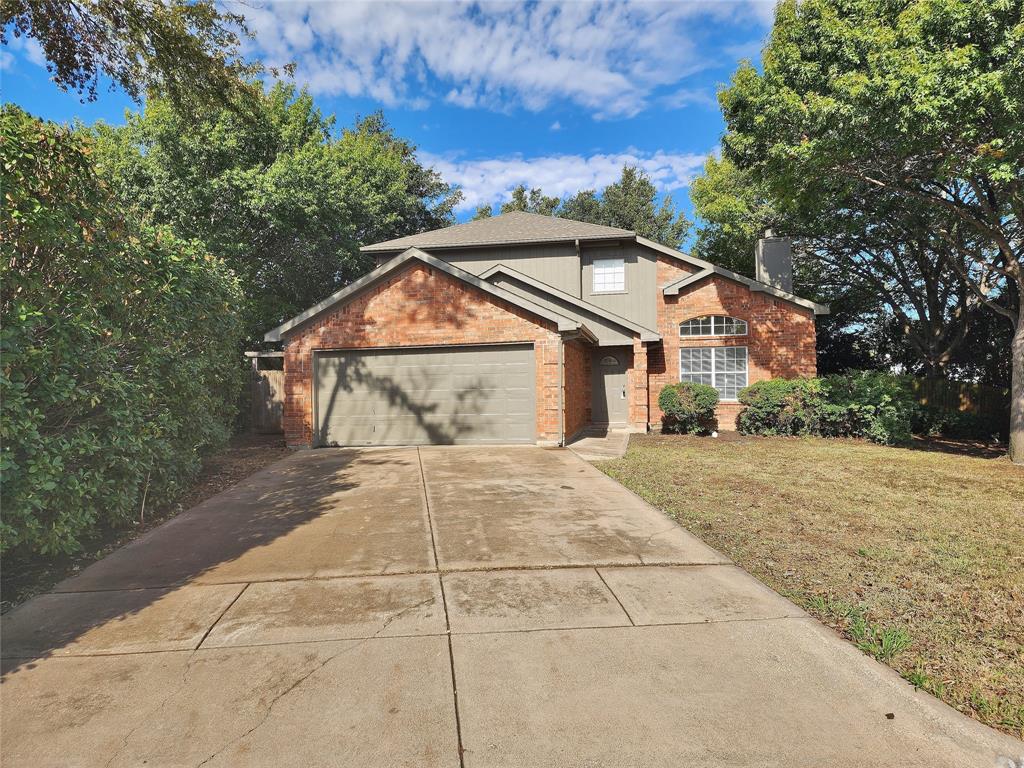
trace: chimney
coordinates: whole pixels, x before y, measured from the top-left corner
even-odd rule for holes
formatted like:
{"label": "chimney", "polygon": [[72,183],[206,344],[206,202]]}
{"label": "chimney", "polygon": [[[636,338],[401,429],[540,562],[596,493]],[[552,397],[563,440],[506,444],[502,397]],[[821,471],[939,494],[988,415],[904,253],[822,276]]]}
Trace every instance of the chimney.
{"label": "chimney", "polygon": [[755,250],[755,279],[760,282],[765,283],[788,293],[792,293],[792,239],[783,237],[774,237],[772,230],[767,229],[763,238],[758,239]]}

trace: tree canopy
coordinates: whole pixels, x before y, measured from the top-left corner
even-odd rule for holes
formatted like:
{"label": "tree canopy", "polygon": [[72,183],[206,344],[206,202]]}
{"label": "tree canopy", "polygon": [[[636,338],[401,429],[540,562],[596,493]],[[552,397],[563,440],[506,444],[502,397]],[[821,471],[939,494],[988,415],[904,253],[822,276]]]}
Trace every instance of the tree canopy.
{"label": "tree canopy", "polygon": [[[1024,321],[1019,310],[1024,254],[1024,31],[1021,0],[905,0],[897,3],[872,0],[784,0],[777,8],[772,34],[763,54],[763,74],[749,64],[741,66],[720,96],[728,129],[723,141],[724,155],[766,188],[781,215],[791,221],[815,223],[847,211],[865,218],[859,226],[874,225],[884,210],[906,211],[905,224],[918,214],[926,216],[933,235],[956,257],[947,260],[975,300],[1011,322],[1016,330],[1009,359],[1013,362],[1011,456],[1024,462]],[[941,251],[931,247],[929,260]]]}
{"label": "tree canopy", "polygon": [[[598,194],[596,190],[583,190],[563,200],[555,196],[547,196],[538,188],[527,190],[523,184],[513,189],[511,199],[501,206],[500,212],[520,211],[553,216],[626,229],[673,248],[679,248],[688,233],[691,224],[682,212],[677,211],[670,195],[666,196],[661,204],[657,206],[657,190],[647,174],[636,167],[624,166],[619,180],[608,185]],[[490,217],[493,210],[490,204],[478,207],[473,219]]]}
{"label": "tree canopy", "polygon": [[369,269],[372,261],[359,253],[358,246],[450,224],[458,193],[417,160],[414,146],[396,136],[380,114],[371,114],[335,135],[334,118],[322,115],[308,94],[280,84],[258,100],[259,108],[244,117],[231,108],[212,109],[197,117],[183,117],[168,100],[152,99],[141,114],[130,114],[123,128],[99,124],[90,130],[97,138],[97,165],[124,205],[150,221],[171,226],[181,236],[199,239],[238,273],[246,294],[245,321],[247,336],[254,342],[276,324],[325,297]]}
{"label": "tree canopy", "polygon": [[36,40],[48,62],[47,66],[55,83],[64,90],[74,92],[91,101],[97,97],[101,74],[106,76],[137,102],[149,94],[160,95],[177,104],[232,103],[243,94],[252,95],[259,89],[249,81],[263,69],[257,64],[245,60],[241,53],[241,43],[251,35],[241,14],[226,11],[212,0],[105,0],[96,3],[77,0],[3,0],[0,41],[7,43],[11,34]]}

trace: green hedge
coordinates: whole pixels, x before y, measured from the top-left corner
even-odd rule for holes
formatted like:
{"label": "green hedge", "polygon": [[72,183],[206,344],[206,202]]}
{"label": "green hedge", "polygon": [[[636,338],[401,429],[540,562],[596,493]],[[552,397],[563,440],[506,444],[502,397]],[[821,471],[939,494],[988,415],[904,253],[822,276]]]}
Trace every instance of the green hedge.
{"label": "green hedge", "polygon": [[242,372],[237,360],[240,331],[235,312],[241,297],[236,277],[197,243],[180,240],[163,229],[137,224],[119,214],[92,171],[87,141],[65,129],[36,120],[13,106],[0,112],[4,194],[0,322],[2,423],[0,427],[3,512],[0,522],[0,551],[73,552],[81,546],[81,538],[97,525],[115,524],[138,516],[144,496],[151,503],[171,497],[196,473],[204,453],[227,439]]}
{"label": "green hedge", "polygon": [[682,382],[664,387],[659,394],[658,403],[663,415],[663,427],[666,432],[707,434],[717,427],[715,411],[719,398],[717,391],[712,386],[689,382]]}
{"label": "green hedge", "polygon": [[756,383],[741,390],[739,400],[744,407],[737,419],[738,430],[747,434],[774,435],[817,435],[829,437],[860,437],[884,444],[899,444],[910,440],[912,423],[917,409],[908,378],[879,372],[863,371],[850,371],[844,374],[816,378],[774,379]]}

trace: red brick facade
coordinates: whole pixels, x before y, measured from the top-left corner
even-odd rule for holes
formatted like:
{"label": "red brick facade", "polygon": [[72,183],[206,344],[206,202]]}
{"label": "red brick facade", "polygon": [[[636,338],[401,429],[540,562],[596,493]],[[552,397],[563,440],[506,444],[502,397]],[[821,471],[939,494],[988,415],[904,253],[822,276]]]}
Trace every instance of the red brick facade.
{"label": "red brick facade", "polygon": [[[591,416],[591,344],[578,339],[563,341],[553,323],[421,262],[411,262],[386,279],[287,334],[285,348],[285,435],[289,446],[311,446],[313,439],[313,353],[318,350],[503,343],[533,343],[536,357],[536,423],[538,442],[557,442],[563,434],[569,438],[589,423]],[[665,296],[660,289],[691,271],[671,258],[659,257],[657,267],[657,329],[663,341],[651,343],[635,339],[631,351],[626,347],[629,426],[636,430],[659,427],[662,415],[656,403],[662,387],[678,381],[680,346],[747,346],[749,383],[777,376],[815,375],[815,325],[812,311],[750,288],[738,282],[715,276],[682,290],[678,296]],[[680,340],[678,323],[697,316],[718,314],[747,320],[749,335]],[[733,429],[740,406],[734,403],[722,403],[718,414],[721,429]]]}
{"label": "red brick facade", "polygon": [[564,354],[565,376],[565,437],[570,439],[590,422],[591,416],[591,347],[579,341],[569,341],[565,343]]}
{"label": "red brick facade", "polygon": [[558,441],[560,433],[559,390],[561,385],[558,365],[560,337],[553,324],[422,263],[414,262],[380,283],[297,329],[287,337],[285,347],[285,390],[284,423],[286,442],[292,446],[310,446],[313,438],[312,387],[314,350],[461,344],[531,342],[535,345],[537,384],[537,433],[539,441]]}
{"label": "red brick facade", "polygon": [[[775,377],[813,376],[816,372],[816,341],[814,316],[812,311],[750,288],[735,281],[715,276],[683,289],[677,296],[666,296],[659,290],[657,301],[658,330],[664,339],[649,364],[650,423],[657,428],[662,415],[657,406],[658,395],[664,386],[679,380],[679,350],[681,346],[746,346],[748,350],[748,383]],[[679,323],[690,318],[715,314],[732,316],[747,321],[749,333],[745,336],[680,339]],[[658,258],[658,284],[660,288],[689,273],[672,260]],[[736,417],[741,407],[735,403],[721,403],[717,412],[721,429],[734,429]]]}

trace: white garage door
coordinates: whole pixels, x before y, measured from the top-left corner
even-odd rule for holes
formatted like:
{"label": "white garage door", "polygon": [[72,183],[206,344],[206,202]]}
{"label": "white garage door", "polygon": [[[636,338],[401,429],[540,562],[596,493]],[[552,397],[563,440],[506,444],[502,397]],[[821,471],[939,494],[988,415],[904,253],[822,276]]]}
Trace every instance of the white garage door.
{"label": "white garage door", "polygon": [[532,443],[536,440],[535,378],[535,356],[532,344],[513,345],[467,346],[346,351],[317,354],[314,372],[316,398],[315,411],[318,445],[370,445]]}

